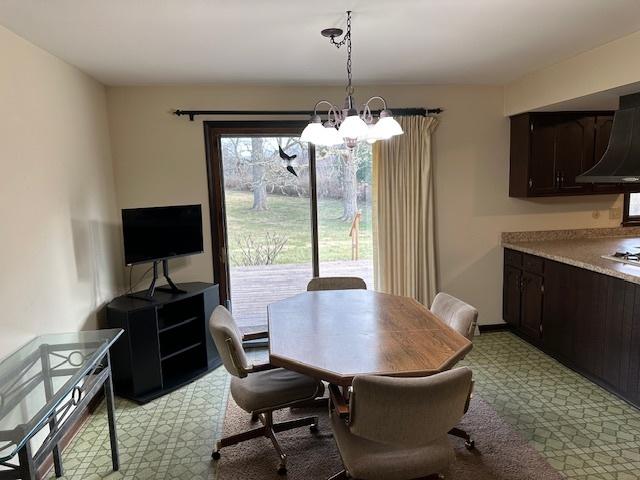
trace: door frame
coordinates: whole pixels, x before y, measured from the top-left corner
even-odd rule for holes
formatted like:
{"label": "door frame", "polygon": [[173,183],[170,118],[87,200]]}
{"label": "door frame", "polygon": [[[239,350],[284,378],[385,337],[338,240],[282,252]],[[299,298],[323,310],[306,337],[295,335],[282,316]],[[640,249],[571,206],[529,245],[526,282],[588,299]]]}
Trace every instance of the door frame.
{"label": "door frame", "polygon": [[[247,121],[204,121],[205,153],[207,174],[212,256],[213,280],[219,285],[220,303],[228,307],[230,300],[230,281],[225,201],[224,194],[224,177],[221,144],[220,140],[223,135],[236,136],[299,136],[309,121],[302,120],[263,120]],[[314,144],[309,144],[309,187],[311,230],[312,260],[313,277],[319,276],[319,263],[316,168],[315,148]]]}

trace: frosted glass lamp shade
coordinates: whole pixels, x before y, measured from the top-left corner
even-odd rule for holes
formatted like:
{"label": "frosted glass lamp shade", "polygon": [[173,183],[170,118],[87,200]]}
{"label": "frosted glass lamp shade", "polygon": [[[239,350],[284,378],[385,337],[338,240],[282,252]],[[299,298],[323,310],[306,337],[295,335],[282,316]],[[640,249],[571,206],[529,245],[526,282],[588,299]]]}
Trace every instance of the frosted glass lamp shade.
{"label": "frosted glass lamp shade", "polygon": [[310,122],[305,128],[300,136],[300,140],[304,142],[309,142],[315,144],[321,144],[325,137],[325,129],[321,122]]}
{"label": "frosted glass lamp shade", "polygon": [[368,131],[367,135],[366,140],[367,143],[372,144],[381,139],[377,136],[376,128],[376,124],[368,124]]}
{"label": "frosted glass lamp shade", "polygon": [[332,146],[339,145],[343,143],[343,139],[336,128],[332,126],[324,126],[324,141],[323,145],[328,146]]}
{"label": "frosted glass lamp shade", "polygon": [[389,116],[381,116],[378,121],[373,128],[372,136],[376,137],[378,139],[388,139],[394,136],[403,134],[404,133],[400,125],[393,117]]}
{"label": "frosted glass lamp shade", "polygon": [[338,131],[342,138],[363,139],[367,137],[368,133],[368,127],[366,123],[357,115],[351,115],[345,118],[341,124]]}

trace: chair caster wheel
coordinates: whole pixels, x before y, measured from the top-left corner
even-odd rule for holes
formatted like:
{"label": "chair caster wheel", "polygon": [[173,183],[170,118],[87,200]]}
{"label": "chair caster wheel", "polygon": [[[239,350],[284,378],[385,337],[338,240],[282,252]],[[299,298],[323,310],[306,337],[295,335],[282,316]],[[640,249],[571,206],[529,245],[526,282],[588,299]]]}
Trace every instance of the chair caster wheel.
{"label": "chair caster wheel", "polygon": [[310,425],[309,430],[313,433],[317,433],[319,430],[318,425],[316,424],[314,425]]}
{"label": "chair caster wheel", "polygon": [[287,470],[286,466],[279,466],[277,470],[277,474],[280,475],[285,475],[287,474]]}
{"label": "chair caster wheel", "polygon": [[473,440],[469,439],[471,440],[465,441],[465,446],[467,449],[468,450],[472,450],[475,448],[475,444],[474,440]]}
{"label": "chair caster wheel", "polygon": [[222,457],[221,456],[219,452],[220,451],[213,451],[211,456],[213,460],[218,460]]}

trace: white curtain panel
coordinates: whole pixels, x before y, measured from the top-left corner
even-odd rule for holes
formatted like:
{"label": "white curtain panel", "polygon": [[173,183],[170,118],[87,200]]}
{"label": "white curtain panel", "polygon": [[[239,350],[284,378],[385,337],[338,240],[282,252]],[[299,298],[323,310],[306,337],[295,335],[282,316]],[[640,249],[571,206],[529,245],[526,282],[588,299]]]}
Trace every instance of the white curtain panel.
{"label": "white curtain panel", "polygon": [[436,273],[434,219],[434,185],[431,146],[432,135],[438,123],[438,119],[434,117],[411,116],[397,118],[405,133],[389,140],[375,142],[373,150],[373,220],[374,266],[376,290],[383,292],[412,297],[429,307],[436,293]]}

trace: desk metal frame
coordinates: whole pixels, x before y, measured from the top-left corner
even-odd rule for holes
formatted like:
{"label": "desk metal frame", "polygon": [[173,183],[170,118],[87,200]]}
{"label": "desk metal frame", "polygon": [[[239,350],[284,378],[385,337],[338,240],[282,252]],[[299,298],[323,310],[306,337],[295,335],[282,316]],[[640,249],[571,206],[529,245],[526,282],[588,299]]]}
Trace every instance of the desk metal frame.
{"label": "desk metal frame", "polygon": [[[22,363],[22,372],[26,372],[40,360],[42,370],[20,384],[11,386],[11,379],[2,379],[10,385],[0,398],[0,410],[10,411],[19,401],[18,392],[27,392],[35,389],[42,381],[48,403],[27,423],[19,425],[11,431],[0,431],[0,442],[5,442],[5,448],[24,442],[17,452],[19,463],[0,462],[7,469],[0,471],[0,480],[35,480],[37,471],[50,453],[52,453],[56,478],[64,474],[59,443],[64,436],[74,425],[93,398],[103,389],[106,399],[113,471],[119,470],[119,456],[115,418],[115,410],[110,358],[108,347],[104,354],[87,363],[81,350],[91,346],[99,348],[101,344],[69,343],[54,345],[43,345]],[[54,394],[53,378],[63,376],[75,375],[82,371],[79,381],[71,389],[65,388]],[[31,439],[48,425],[49,431],[42,445],[34,453],[31,446]],[[62,359],[59,364],[52,365],[51,357]],[[75,360],[77,355],[84,364],[78,366]]]}

